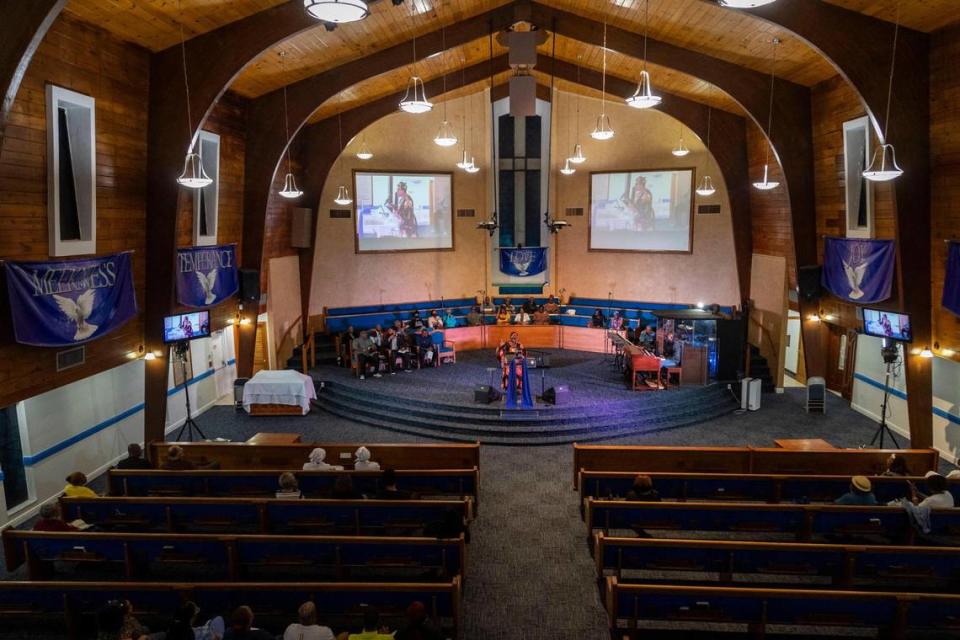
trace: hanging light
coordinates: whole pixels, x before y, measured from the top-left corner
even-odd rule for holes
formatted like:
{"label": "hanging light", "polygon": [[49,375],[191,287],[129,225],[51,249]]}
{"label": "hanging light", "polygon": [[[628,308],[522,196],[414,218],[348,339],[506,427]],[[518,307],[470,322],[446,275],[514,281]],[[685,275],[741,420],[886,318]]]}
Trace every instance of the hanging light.
{"label": "hanging light", "polygon": [[465,169],[466,172],[470,174],[474,174],[480,171],[480,168],[476,166],[475,161],[473,157],[471,157],[469,164]]}
{"label": "hanging light", "polygon": [[681,124],[680,136],[678,146],[673,149],[671,153],[677,157],[682,157],[687,156],[690,152],[689,148],[687,148],[684,142],[683,135],[683,129]]}
{"label": "hanging light", "polygon": [[[193,126],[190,99],[190,94],[187,70],[185,41],[181,19],[180,24],[181,50],[185,89],[189,145],[187,154],[185,158],[183,170],[177,180],[180,185],[192,189],[199,189],[210,185],[213,181],[205,172],[200,155],[194,152],[195,137],[193,133]],[[181,11],[181,6],[178,0],[178,11]]]}
{"label": "hanging light", "polygon": [[604,22],[603,41],[602,85],[601,94],[601,112],[597,119],[597,123],[594,131],[590,134],[593,139],[601,141],[608,140],[614,137],[614,132],[611,125],[609,117],[605,114],[605,97],[607,58],[607,26]]}
{"label": "hanging light", "polygon": [[771,4],[777,0],[720,0],[721,6],[739,9],[745,9],[754,8],[770,4]]}
{"label": "hanging light", "polygon": [[[295,199],[300,197],[304,193],[297,186],[292,170],[290,146],[291,138],[290,140],[288,109],[287,96],[287,86],[283,85],[284,121],[286,137],[286,147],[285,147],[288,170],[284,180],[284,187],[279,191],[279,195],[287,199]],[[281,63],[281,76],[283,73],[286,51],[281,51],[279,55]]]}
{"label": "hanging light", "polygon": [[566,176],[572,175],[576,172],[575,168],[570,165],[571,161],[568,157],[563,167],[560,169],[560,173]]}
{"label": "hanging light", "polygon": [[359,150],[355,154],[358,159],[365,161],[373,158],[373,154],[368,145],[366,141],[365,136],[361,138],[361,142]]}
{"label": "hanging light", "polygon": [[644,37],[643,66],[637,88],[633,94],[626,99],[626,103],[633,108],[642,109],[652,108],[658,106],[662,101],[662,97],[654,94],[652,88],[649,72],[647,70],[647,48],[649,15],[648,17],[649,0],[645,0],[644,9]]}
{"label": "hanging light", "polygon": [[[338,205],[343,206],[350,205],[353,201],[345,184],[340,184],[338,188],[337,194],[333,201]],[[338,136],[340,151],[340,159],[339,157],[341,175],[342,175],[343,165],[343,161],[342,157],[343,151],[342,123],[341,116],[342,112],[338,112],[337,116],[338,124]],[[342,105],[342,96],[341,98],[341,107]]]}
{"label": "hanging light", "polygon": [[[406,92],[403,98],[399,103],[399,107],[402,111],[413,114],[420,114],[428,112],[432,110],[433,104],[427,100],[423,81],[416,73],[417,62],[416,45],[416,35],[412,40],[412,49],[413,53],[412,70],[413,72],[408,82]],[[411,2],[411,19],[413,18],[414,12],[413,2]]]}
{"label": "hanging light", "polygon": [[779,181],[769,181],[769,171],[770,149],[772,142],[772,131],[774,107],[774,94],[776,62],[776,55],[777,47],[781,42],[779,38],[774,37],[771,41],[772,48],[771,69],[771,78],[768,113],[768,124],[766,133],[768,138],[766,146],[763,181],[753,182],[753,187],[759,190],[764,191],[773,190],[779,186]]}
{"label": "hanging light", "polygon": [[363,0],[304,0],[304,8],[309,15],[318,20],[329,23],[342,24],[362,20],[370,14],[367,2]]}
{"label": "hanging light", "polygon": [[467,152],[465,148],[462,153],[462,158],[460,162],[458,162],[456,166],[461,169],[466,170],[470,165],[470,159],[468,161]]}
{"label": "hanging light", "polygon": [[893,180],[903,175],[903,170],[898,166],[893,145],[886,142],[885,137],[889,132],[889,121],[893,88],[894,73],[900,20],[900,4],[898,0],[891,59],[884,129],[880,134],[880,145],[874,152],[870,165],[861,175],[866,179],[873,182],[885,182]]}
{"label": "hanging light", "polygon": [[[586,161],[582,146],[580,142],[580,103],[581,97],[578,92],[576,100],[576,135],[573,155],[569,158],[569,162],[579,165]],[[582,56],[578,54],[577,71],[577,82],[580,86],[580,80],[581,62]]]}
{"label": "hanging light", "polygon": [[[716,191],[712,179],[708,174],[704,174],[696,190],[696,193],[701,196],[705,197],[713,195]],[[706,142],[707,160],[709,163],[709,157],[712,117],[712,108],[708,107],[708,112],[707,135]]]}
{"label": "hanging light", "polygon": [[351,204],[353,202],[348,190],[345,185],[339,185],[337,195],[334,199],[334,202],[339,205],[344,206]]}
{"label": "hanging light", "polygon": [[[434,139],[434,143],[442,147],[450,147],[456,145],[458,141],[457,137],[447,119],[447,100],[443,100],[443,120],[439,130]],[[445,30],[441,28],[441,36],[442,40],[441,51],[441,55],[446,52],[445,39]],[[442,77],[443,89],[443,94],[446,94],[446,74],[444,73]]]}

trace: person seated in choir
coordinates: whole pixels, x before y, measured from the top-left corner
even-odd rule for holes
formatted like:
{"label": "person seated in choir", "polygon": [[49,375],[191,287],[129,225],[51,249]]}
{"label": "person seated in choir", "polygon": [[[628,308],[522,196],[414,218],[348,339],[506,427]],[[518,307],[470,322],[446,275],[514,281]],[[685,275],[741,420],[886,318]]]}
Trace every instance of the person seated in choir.
{"label": "person seated in choir", "polygon": [[78,471],[68,475],[65,480],[66,484],[63,491],[64,497],[99,497],[96,493],[87,486],[88,479],[84,473]]}
{"label": "person seated in choir", "polygon": [[398,489],[396,473],[393,469],[385,469],[381,477],[377,495],[377,499],[394,500],[410,500],[416,497],[412,492]]}
{"label": "person seated in choir", "polygon": [[357,471],[379,471],[381,467],[379,463],[371,460],[371,452],[367,447],[361,446],[356,450],[355,455],[354,469]]}
{"label": "person seated in choir", "polygon": [[428,617],[425,604],[419,601],[412,602],[406,612],[405,623],[402,629],[398,630],[395,635],[395,640],[443,640],[444,636],[434,621]]}
{"label": "person seated in choir", "polygon": [[550,295],[543,309],[550,315],[557,315],[560,311],[560,307],[554,295]]}
{"label": "person seated in choir", "polygon": [[395,375],[397,363],[399,361],[403,371],[410,372],[411,368],[412,355],[409,346],[409,340],[405,333],[401,331],[395,331],[391,329],[385,339],[384,352],[387,358],[388,371],[391,375]]}
{"label": "person seated in choir", "polygon": [[648,324],[636,337],[637,343],[649,351],[655,351],[656,343],[656,332],[653,327],[654,326]]}
{"label": "person seated in choir", "polygon": [[79,530],[77,528],[63,520],[58,503],[52,502],[41,505],[39,514],[40,516],[33,526],[33,531],[46,532],[74,532]]}
{"label": "person seated in choir", "polygon": [[457,328],[458,322],[451,309],[447,309],[443,318],[443,324],[444,328]]}
{"label": "person seated in choir", "polygon": [[930,495],[926,496],[919,492],[915,484],[908,481],[911,493],[910,498],[913,503],[920,507],[925,507],[933,509],[944,508],[953,508],[955,505],[954,497],[948,488],[948,483],[946,477],[934,471],[928,471],[925,475],[927,487],[930,491]]}
{"label": "person seated in choir", "polygon": [[632,487],[626,494],[625,499],[629,501],[648,502],[661,502],[659,494],[653,486],[652,480],[649,475],[639,474],[634,479]]}
{"label": "person seated in choir", "polygon": [[609,326],[610,330],[615,331],[620,331],[623,329],[625,320],[620,311],[616,310],[610,320]]}
{"label": "person seated in choir", "polygon": [[317,447],[313,449],[309,455],[308,462],[304,463],[302,469],[306,471],[342,471],[345,467],[330,464],[325,461],[326,453],[325,449]]}
{"label": "person seated in choir", "polygon": [[281,640],[335,640],[335,636],[329,627],[319,625],[317,611],[315,603],[311,601],[306,601],[298,608],[298,622],[290,624],[286,629]]}
{"label": "person seated in choir", "polygon": [[497,310],[496,319],[496,324],[500,326],[510,325],[510,312],[505,304],[501,304]]}
{"label": "person seated in choir", "polygon": [[504,305],[511,316],[516,310],[511,297],[507,297],[504,301]]}
{"label": "person seated in choir", "polygon": [[287,499],[298,499],[302,497],[301,491],[299,489],[297,478],[293,473],[288,471],[281,474],[278,480],[279,489],[275,494],[276,498]]}
{"label": "person seated in choir", "polygon": [[139,443],[130,443],[127,448],[128,456],[126,459],[120,461],[116,466],[117,469],[125,470],[134,469],[151,469],[150,463],[143,458],[143,450]]}
{"label": "person seated in choir", "polygon": [[273,635],[263,630],[259,629],[253,627],[254,614],[250,607],[246,606],[241,606],[234,611],[230,618],[230,623],[223,636],[223,640],[276,640]]}
{"label": "person seated in choir", "polygon": [[872,482],[865,476],[858,475],[851,478],[850,490],[835,500],[835,504],[841,505],[872,506],[879,504],[872,490]]}
{"label": "person seated in choir", "polygon": [[591,317],[589,326],[592,328],[605,328],[607,324],[606,318],[601,309],[597,308]]}
{"label": "person seated in choir", "polygon": [[526,300],[522,306],[523,311],[531,315],[536,311],[538,307],[534,297],[531,296]]}
{"label": "person seated in choir", "polygon": [[383,332],[380,324],[376,324],[373,328],[369,330],[368,334],[371,339],[378,350],[382,347]]}
{"label": "person seated in choir", "polygon": [[479,326],[482,322],[482,317],[481,308],[478,306],[474,306],[466,316],[466,321],[468,326]]}
{"label": "person seated in choir", "polygon": [[549,323],[550,317],[546,311],[544,305],[540,305],[534,313],[532,319],[533,324],[538,325],[545,325]]}
{"label": "person seated in choir", "polygon": [[909,476],[909,472],[906,463],[905,458],[896,454],[891,454],[886,461],[886,470],[880,475],[885,476],[893,476],[900,477]]}
{"label": "person seated in choir", "polygon": [[369,605],[364,605],[365,607],[363,618],[363,629],[361,633],[357,634],[350,634],[347,640],[394,640],[394,637],[387,628],[381,625],[380,615],[377,609]]}
{"label": "person seated in choir", "polygon": [[508,383],[510,368],[511,366],[515,367],[516,383],[518,391],[522,391],[522,364],[517,361],[524,358],[526,354],[525,349],[520,341],[518,332],[513,331],[510,335],[508,340],[500,345],[497,350],[497,357],[502,369],[502,389],[506,390]]}
{"label": "person seated in choir", "polygon": [[166,470],[194,470],[196,467],[192,461],[188,460],[184,457],[184,451],[182,447],[178,445],[172,445],[168,449],[166,458],[160,468]]}
{"label": "person seated in choir", "polygon": [[368,367],[372,367],[376,378],[382,377],[379,371],[379,356],[376,345],[369,335],[367,331],[363,329],[353,344],[353,355],[357,368],[358,375],[360,380],[364,380]]}
{"label": "person seated in choir", "polygon": [[421,368],[425,366],[433,366],[436,362],[437,352],[432,337],[425,327],[415,336],[414,348],[418,364]]}
{"label": "person seated in choir", "polygon": [[419,310],[413,310],[410,317],[409,326],[411,331],[418,331],[425,326],[424,322],[420,316]]}
{"label": "person seated in choir", "polygon": [[428,327],[431,331],[440,330],[444,329],[444,321],[436,309],[432,310],[428,319]]}
{"label": "person seated in choir", "polygon": [[354,487],[352,479],[349,475],[341,475],[335,482],[331,495],[332,499],[349,500],[355,500],[363,497]]}
{"label": "person seated in choir", "polygon": [[531,324],[532,320],[531,316],[522,306],[519,311],[515,315],[513,319],[513,324],[526,325]]}
{"label": "person seated in choir", "polygon": [[491,299],[489,296],[484,296],[481,308],[483,312],[493,312],[495,308]]}
{"label": "person seated in choir", "polygon": [[662,345],[662,357],[666,359],[675,360],[676,356],[676,352],[675,333],[669,332],[664,337]]}

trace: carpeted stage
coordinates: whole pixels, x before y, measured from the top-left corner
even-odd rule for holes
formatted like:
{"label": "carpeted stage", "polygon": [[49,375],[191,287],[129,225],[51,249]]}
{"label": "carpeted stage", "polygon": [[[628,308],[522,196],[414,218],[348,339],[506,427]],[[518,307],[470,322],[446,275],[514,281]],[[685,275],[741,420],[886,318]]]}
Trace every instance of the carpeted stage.
{"label": "carpeted stage", "polygon": [[508,445],[541,445],[588,441],[634,435],[684,426],[716,418],[737,409],[737,402],[725,385],[671,387],[662,391],[632,391],[608,355],[567,350],[544,350],[550,357],[550,368],[529,369],[529,378],[534,397],[542,394],[543,390],[562,384],[570,388],[569,403],[554,406],[538,400],[532,409],[505,409],[503,400],[488,404],[474,403],[476,385],[493,383],[499,390],[500,372],[493,354],[484,350],[458,353],[456,363],[361,380],[351,375],[350,369],[325,365],[310,372],[319,385],[317,405],[331,414],[393,431],[440,439]]}

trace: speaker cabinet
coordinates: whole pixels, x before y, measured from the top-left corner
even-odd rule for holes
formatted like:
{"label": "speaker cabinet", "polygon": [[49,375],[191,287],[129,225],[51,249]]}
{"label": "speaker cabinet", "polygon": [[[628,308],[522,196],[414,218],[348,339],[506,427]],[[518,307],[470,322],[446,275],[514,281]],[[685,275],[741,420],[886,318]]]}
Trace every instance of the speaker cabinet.
{"label": "speaker cabinet", "polygon": [[568,405],[572,399],[569,387],[568,385],[557,385],[557,386],[549,388],[544,392],[543,398],[544,402],[555,405]]}
{"label": "speaker cabinet", "polygon": [[799,296],[802,301],[811,302],[818,300],[821,296],[822,291],[821,284],[822,267],[818,265],[803,266],[798,269],[798,280]]}
{"label": "speaker cabinet", "polygon": [[482,384],[476,386],[474,392],[474,399],[475,403],[489,404],[499,400],[501,396],[501,394],[499,390],[489,385]]}
{"label": "speaker cabinet", "polygon": [[241,300],[245,302],[255,302],[259,303],[261,295],[260,292],[260,272],[256,269],[239,269],[240,281],[240,286],[239,291]]}

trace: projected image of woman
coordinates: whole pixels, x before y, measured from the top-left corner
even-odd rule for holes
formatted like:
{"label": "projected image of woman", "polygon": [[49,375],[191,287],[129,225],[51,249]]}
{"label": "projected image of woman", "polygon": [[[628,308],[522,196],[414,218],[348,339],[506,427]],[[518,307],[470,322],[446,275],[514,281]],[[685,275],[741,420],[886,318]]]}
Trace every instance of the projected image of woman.
{"label": "projected image of woman", "polygon": [[401,181],[398,184],[392,200],[387,207],[398,217],[400,238],[418,237],[417,223],[414,208],[414,201],[407,189],[407,184]]}
{"label": "projected image of woman", "polygon": [[634,225],[636,230],[640,231],[652,229],[654,220],[653,195],[647,186],[647,179],[643,176],[638,176],[634,181],[633,185],[629,190],[625,198],[627,204],[634,213]]}

